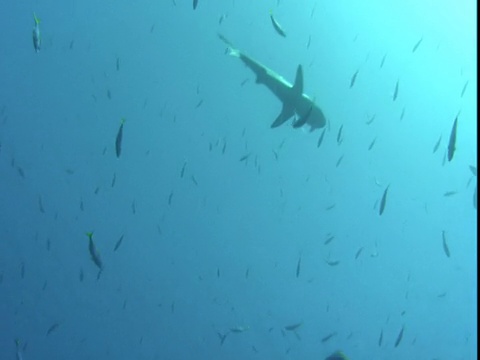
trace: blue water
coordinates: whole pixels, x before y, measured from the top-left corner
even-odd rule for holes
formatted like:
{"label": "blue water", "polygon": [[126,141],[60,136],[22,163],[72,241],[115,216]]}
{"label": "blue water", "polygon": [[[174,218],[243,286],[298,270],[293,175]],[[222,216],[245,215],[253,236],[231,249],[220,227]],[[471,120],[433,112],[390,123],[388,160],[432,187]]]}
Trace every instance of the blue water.
{"label": "blue water", "polygon": [[[475,1],[281,1],[200,0],[195,11],[191,1],[76,1],[33,0],[0,2],[0,359],[324,359],[338,349],[351,359],[477,359],[477,212],[472,203],[477,180],[468,166],[476,166],[477,130],[476,5]],[[323,143],[316,147],[323,130],[292,129],[291,122],[270,129],[282,105],[240,60],[227,54],[216,33],[221,32],[237,47],[293,83],[296,66],[303,63],[305,90],[328,118]],[[40,20],[42,47],[37,54],[32,44],[33,11]],[[459,112],[454,159],[445,161],[453,121]],[[90,232],[104,267],[101,273],[90,256],[86,232]],[[115,154],[115,139],[123,117],[124,121],[121,157]],[[269,18],[270,9],[287,34],[285,38],[276,33]],[[384,213],[379,215],[380,201],[388,185]],[[398,81],[398,97],[392,99]]]}

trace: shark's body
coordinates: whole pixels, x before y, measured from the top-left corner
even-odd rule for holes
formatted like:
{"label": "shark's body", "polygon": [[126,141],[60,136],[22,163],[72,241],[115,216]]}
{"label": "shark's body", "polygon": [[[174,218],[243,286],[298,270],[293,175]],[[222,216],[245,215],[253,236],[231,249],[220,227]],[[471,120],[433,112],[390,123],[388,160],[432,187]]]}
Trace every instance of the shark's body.
{"label": "shark's body", "polygon": [[311,131],[322,128],[326,125],[326,120],[322,111],[309,96],[303,93],[303,70],[301,65],[298,65],[294,84],[291,84],[275,72],[237,49],[223,36],[219,35],[220,39],[226,43],[229,47],[229,54],[239,58],[256,74],[256,83],[264,85],[273,92],[282,103],[282,110],[270,127],[274,128],[280,126],[288,120],[296,115],[301,119],[298,122],[294,123],[294,127],[301,127],[295,124],[309,125]]}

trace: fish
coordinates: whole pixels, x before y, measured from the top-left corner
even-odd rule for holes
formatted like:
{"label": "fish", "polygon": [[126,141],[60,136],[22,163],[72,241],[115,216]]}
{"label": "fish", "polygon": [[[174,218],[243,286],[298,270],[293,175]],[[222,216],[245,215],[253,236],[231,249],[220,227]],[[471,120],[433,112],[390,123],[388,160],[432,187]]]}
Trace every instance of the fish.
{"label": "fish", "polygon": [[351,89],[354,85],[356,80],[357,74],[358,76],[359,68],[353,75],[351,79],[350,86]]}
{"label": "fish", "polygon": [[275,30],[280,36],[285,37],[286,37],[286,33],[285,32],[281,26],[278,22],[274,17],[273,15],[273,11],[271,9],[270,12],[270,18],[273,26]]}
{"label": "fish", "polygon": [[337,266],[340,262],[339,260],[333,261],[325,260],[326,263],[330,266]]}
{"label": "fish", "polygon": [[366,121],[366,124],[369,125],[375,120],[376,116],[376,114],[374,114],[370,119]]}
{"label": "fish", "polygon": [[337,161],[336,163],[336,167],[338,167],[341,163],[343,159],[344,155],[341,155]]}
{"label": "fish", "polygon": [[474,176],[477,176],[477,167],[472,165],[469,165],[469,168],[471,172]]}
{"label": "fish", "polygon": [[393,101],[395,101],[398,95],[399,85],[399,81],[398,79],[394,90],[393,99]]}
{"label": "fish", "polygon": [[310,113],[306,120],[306,124],[310,126],[310,132],[325,126],[327,122],[325,116],[314,100],[307,95],[303,93],[303,86],[304,82],[302,65],[298,64],[294,83],[291,84],[278,74],[234,47],[232,43],[222,35],[218,33],[218,37],[228,46],[228,54],[239,59],[256,74],[256,83],[265,85],[282,103],[282,109],[280,113],[271,125],[270,128],[277,128],[291,118],[296,114],[301,117],[306,114]]}
{"label": "fish", "polygon": [[122,148],[123,129],[125,121],[125,120],[123,117],[121,120],[121,123],[117,133],[115,144],[116,154],[117,158],[119,158],[121,154]]}
{"label": "fish", "polygon": [[298,120],[293,123],[293,128],[299,128],[306,124],[308,119],[311,114],[313,107],[312,105],[305,114],[301,116]]}
{"label": "fish", "polygon": [[120,69],[120,60],[118,56],[116,58],[116,70],[119,71]]}
{"label": "fish", "polygon": [[461,92],[461,97],[463,97],[467,88],[469,81],[467,80],[464,85]]}
{"label": "fish", "polygon": [[414,46],[412,49],[412,53],[414,53],[418,48],[422,42],[423,41],[423,37],[421,37],[419,41],[418,39],[418,41]]}
{"label": "fish", "polygon": [[34,20],[33,35],[32,33],[33,40],[33,44],[35,52],[37,53],[40,51],[41,47],[41,42],[40,23],[40,19],[35,15],[37,14],[33,13]]}
{"label": "fish", "polygon": [[198,4],[198,0],[193,0],[193,9],[195,10],[196,9]]}
{"label": "fish", "polygon": [[23,360],[23,355],[22,348],[20,344],[20,340],[16,339],[15,338],[16,354],[16,360]]}
{"label": "fish", "polygon": [[440,145],[442,137],[441,134],[439,138],[440,139],[438,139],[433,148],[433,153],[435,153],[438,149]]}
{"label": "fish", "polygon": [[448,147],[447,156],[448,161],[450,162],[453,158],[456,147],[456,136],[457,132],[458,114],[455,119],[452,128],[450,135]]}
{"label": "fish", "polygon": [[370,151],[373,147],[374,146],[376,141],[376,137],[375,137],[370,144],[368,148],[368,151]]}
{"label": "fish", "polygon": [[364,248],[362,246],[357,252],[355,256],[355,259],[356,261],[362,252]]}
{"label": "fish", "polygon": [[383,57],[380,64],[380,68],[382,68],[385,62],[387,56],[387,52]]}
{"label": "fish", "polygon": [[60,324],[59,323],[55,323],[49,327],[46,333],[46,336],[48,336],[60,326]]}
{"label": "fish", "polygon": [[294,331],[298,329],[303,323],[304,322],[300,322],[296,323],[289,325],[283,327],[284,330],[289,331]]}
{"label": "fish", "polygon": [[445,233],[445,231],[442,231],[443,250],[444,250],[446,256],[449,258],[451,254],[450,255],[450,251],[447,244]]}
{"label": "fish", "polygon": [[241,333],[246,331],[249,330],[250,327],[248,326],[235,326],[237,327],[230,328],[230,332],[235,333]]}
{"label": "fish", "polygon": [[382,215],[385,209],[386,202],[388,190],[390,185],[388,185],[384,191],[384,192],[381,199],[380,204],[379,211],[379,215]]}
{"label": "fish", "polygon": [[335,351],[335,352],[325,358],[325,360],[349,360],[348,358],[343,352],[339,351]]}
{"label": "fish", "polygon": [[244,155],[238,160],[241,162],[248,160],[249,156],[250,158],[251,153],[249,153]]}
{"label": "fish", "polygon": [[339,129],[337,136],[337,143],[340,144],[343,140],[342,136],[343,124],[342,124]]}
{"label": "fish", "polygon": [[317,143],[317,148],[319,148],[323,141],[326,130],[326,129],[325,127],[321,134]]}
{"label": "fish", "polygon": [[116,243],[114,247],[114,252],[118,250],[118,249],[122,243],[124,236],[123,234],[122,234],[118,241]]}
{"label": "fish", "polygon": [[382,328],[378,341],[378,346],[381,347],[383,340],[383,330]]}
{"label": "fish", "polygon": [[103,264],[101,259],[100,254],[96,248],[94,243],[93,240],[93,232],[87,232],[86,235],[88,237],[89,241],[89,252],[91,256],[91,258],[95,265],[99,268],[100,272],[103,270]]}
{"label": "fish", "polygon": [[444,197],[449,197],[457,194],[457,191],[448,191],[443,194]]}
{"label": "fish", "polygon": [[326,342],[336,335],[337,335],[337,332],[332,332],[321,339],[321,342],[324,343]]}
{"label": "fish", "polygon": [[398,345],[401,343],[403,336],[404,330],[404,326],[403,325],[398,335],[394,345],[395,348],[399,346]]}
{"label": "fish", "polygon": [[330,235],[324,242],[324,245],[327,245],[335,239],[335,236],[334,235]]}
{"label": "fish", "polygon": [[185,167],[186,169],[187,162],[185,161],[183,165],[180,173],[180,177],[183,178],[185,171]]}
{"label": "fish", "polygon": [[298,278],[300,274],[301,262],[301,258],[300,256],[297,263],[296,272],[296,277]]}
{"label": "fish", "polygon": [[217,332],[217,334],[220,340],[220,345],[224,345],[223,344],[226,338],[229,333],[229,332],[224,333],[226,334],[222,334],[219,332]]}

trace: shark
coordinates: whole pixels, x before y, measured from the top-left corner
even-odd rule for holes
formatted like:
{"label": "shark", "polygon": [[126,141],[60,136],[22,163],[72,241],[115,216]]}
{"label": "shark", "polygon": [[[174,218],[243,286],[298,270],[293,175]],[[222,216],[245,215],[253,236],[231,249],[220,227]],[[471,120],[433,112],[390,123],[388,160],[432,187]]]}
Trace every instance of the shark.
{"label": "shark", "polygon": [[303,69],[301,65],[297,65],[295,80],[293,84],[290,83],[277,73],[246,54],[238,49],[227,39],[222,34],[218,34],[219,38],[227,45],[227,53],[232,56],[238,58],[249,68],[253,71],[256,76],[256,83],[265,85],[282,103],[282,108],[280,113],[272,123],[270,128],[277,128],[292,118],[296,119],[292,122],[293,128],[301,128],[305,126],[310,126],[310,132],[322,128],[326,125],[326,119],[324,114],[312,98],[303,92],[304,83],[303,74]]}

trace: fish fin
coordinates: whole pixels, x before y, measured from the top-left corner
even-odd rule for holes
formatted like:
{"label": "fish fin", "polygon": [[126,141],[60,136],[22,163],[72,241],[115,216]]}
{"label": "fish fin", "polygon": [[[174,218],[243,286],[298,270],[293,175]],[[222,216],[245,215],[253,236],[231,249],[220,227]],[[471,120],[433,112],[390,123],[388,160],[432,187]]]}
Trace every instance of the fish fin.
{"label": "fish fin", "polygon": [[279,114],[275,120],[271,125],[271,128],[275,128],[281,125],[293,116],[294,116],[294,108],[291,106],[284,103],[282,109],[281,113]]}
{"label": "fish fin", "polygon": [[40,20],[36,15],[34,11],[33,13],[34,20],[36,25],[37,23],[37,25],[40,24]]}
{"label": "fish fin", "polygon": [[300,97],[303,93],[303,69],[301,65],[298,65],[296,73],[295,81],[293,87],[292,85],[292,90],[295,96],[296,97]]}

